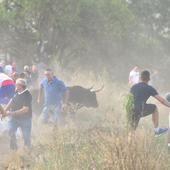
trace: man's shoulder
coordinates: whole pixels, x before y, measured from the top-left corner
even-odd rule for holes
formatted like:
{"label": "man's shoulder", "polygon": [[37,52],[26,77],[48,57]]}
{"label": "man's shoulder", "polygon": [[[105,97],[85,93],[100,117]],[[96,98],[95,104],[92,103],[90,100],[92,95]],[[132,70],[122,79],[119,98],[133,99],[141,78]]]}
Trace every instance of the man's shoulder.
{"label": "man's shoulder", "polygon": [[60,84],[65,84],[63,83],[65,82],[60,79],[56,77],[54,78],[55,82],[55,83]]}
{"label": "man's shoulder", "polygon": [[151,85],[143,83],[143,88],[149,90],[147,91],[153,92],[158,91]]}
{"label": "man's shoulder", "polygon": [[152,90],[152,89],[156,90],[156,88],[151,85],[148,85],[148,88]]}
{"label": "man's shoulder", "polygon": [[135,84],[132,86],[132,88],[139,87],[143,85],[144,84],[140,82]]}
{"label": "man's shoulder", "polygon": [[32,97],[32,95],[30,91],[28,90],[27,90],[22,94],[26,97]]}
{"label": "man's shoulder", "polygon": [[135,85],[141,87],[148,89],[154,89],[154,87],[148,84],[141,82]]}
{"label": "man's shoulder", "polygon": [[141,89],[148,88],[147,86],[148,85],[141,82],[140,82],[136,84],[135,84],[131,87],[131,91],[140,89],[143,88]]}

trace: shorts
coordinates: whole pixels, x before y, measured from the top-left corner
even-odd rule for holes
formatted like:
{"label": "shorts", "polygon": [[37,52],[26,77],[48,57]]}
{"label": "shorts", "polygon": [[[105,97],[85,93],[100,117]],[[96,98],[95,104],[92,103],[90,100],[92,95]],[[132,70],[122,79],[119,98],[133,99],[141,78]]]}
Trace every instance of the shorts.
{"label": "shorts", "polygon": [[131,127],[135,130],[137,127],[139,123],[140,119],[140,118],[145,117],[152,114],[156,111],[157,107],[156,105],[152,104],[145,104],[142,110],[143,111],[139,111],[135,110],[134,111],[132,115]]}
{"label": "shorts", "polygon": [[153,114],[156,110],[157,109],[156,105],[152,104],[145,104],[141,113],[140,114],[141,117],[143,117]]}

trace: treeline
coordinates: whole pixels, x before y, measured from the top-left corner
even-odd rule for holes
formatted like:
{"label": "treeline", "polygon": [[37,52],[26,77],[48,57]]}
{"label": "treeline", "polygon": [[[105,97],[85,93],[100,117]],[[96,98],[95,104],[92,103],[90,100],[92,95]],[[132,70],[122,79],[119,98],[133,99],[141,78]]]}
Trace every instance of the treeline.
{"label": "treeline", "polygon": [[108,71],[112,78],[118,80],[126,80],[127,71],[131,67],[136,64],[146,68],[156,69],[163,74],[169,69],[170,60],[169,56],[170,52],[169,43],[170,45],[170,0],[70,0],[5,0],[0,3],[0,48],[6,51],[12,56],[25,63],[43,61],[47,63],[56,60],[66,69],[75,70],[78,68],[92,70],[98,73],[104,69]]}

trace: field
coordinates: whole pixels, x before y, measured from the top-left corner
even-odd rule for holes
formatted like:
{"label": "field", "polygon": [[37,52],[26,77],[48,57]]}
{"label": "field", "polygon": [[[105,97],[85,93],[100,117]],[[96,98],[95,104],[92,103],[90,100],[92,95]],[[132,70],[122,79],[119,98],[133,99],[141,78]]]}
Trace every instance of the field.
{"label": "field", "polygon": [[[31,150],[29,151],[22,147],[17,153],[9,153],[8,148],[8,141],[5,137],[0,140],[0,148],[1,160],[0,162],[2,169],[11,169],[16,170],[20,169],[43,170],[170,170],[170,160],[167,151],[167,134],[157,138],[154,137],[151,121],[151,117],[141,120],[140,125],[136,133],[129,133],[126,128],[125,113],[123,106],[123,101],[129,87],[127,87],[109,83],[106,78],[106,80],[99,81],[94,85],[98,87],[104,82],[105,86],[104,90],[98,94],[99,103],[100,107],[97,109],[83,109],[78,112],[74,121],[68,116],[66,125],[62,127],[54,127],[50,125],[42,125],[38,123],[37,116],[34,116],[33,131],[33,145]],[[160,117],[160,124],[164,126],[168,126],[168,108],[160,107],[161,116]],[[78,76],[73,76],[71,82],[75,82],[75,84],[81,84],[86,80],[82,78],[80,82]],[[92,79],[91,81],[87,82],[87,86],[89,86],[96,80]]]}

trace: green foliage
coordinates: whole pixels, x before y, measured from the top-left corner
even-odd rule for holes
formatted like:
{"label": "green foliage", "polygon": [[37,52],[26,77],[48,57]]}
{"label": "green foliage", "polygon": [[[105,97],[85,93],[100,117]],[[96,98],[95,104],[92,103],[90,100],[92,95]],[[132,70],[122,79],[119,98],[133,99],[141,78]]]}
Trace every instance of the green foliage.
{"label": "green foliage", "polygon": [[[112,76],[118,68],[121,75],[126,75],[127,69],[119,69],[121,67],[126,64],[128,68],[137,63],[141,63],[142,66],[149,67],[158,67],[157,61],[160,60],[160,56],[162,56],[161,60],[168,60],[168,62],[164,62],[164,68],[168,68],[169,62],[168,57],[170,52],[169,48],[170,38],[170,32],[169,11],[166,7],[170,4],[169,0],[141,0],[133,0],[129,1],[121,0],[37,0],[5,0],[0,3],[0,33],[5,42],[2,41],[0,45],[7,49],[10,54],[16,58],[22,59],[20,61],[30,62],[33,60],[39,61],[41,60],[46,62],[56,60],[62,64],[65,68],[72,68],[83,67],[83,69],[95,69],[99,71],[103,69],[102,67],[106,68]],[[145,57],[149,58],[145,61],[142,59]],[[152,63],[148,63],[148,59],[153,61]],[[20,51],[24,51],[27,49],[25,53]],[[103,60],[105,64],[103,66]],[[119,63],[118,65],[114,63]],[[124,79],[125,77],[120,78]]]}
{"label": "green foliage", "polygon": [[132,94],[130,92],[129,94],[125,96],[124,103],[124,108],[126,112],[126,118],[128,129],[131,124],[132,122],[132,117],[134,105],[134,98]]}
{"label": "green foliage", "polygon": [[[111,46],[116,43],[120,42],[128,37],[129,31],[133,25],[134,21],[134,16],[128,8],[127,4],[120,0],[71,0],[73,1],[65,0],[45,0],[41,1],[35,0],[19,0],[21,1],[13,0],[8,0],[0,4],[1,11],[0,13],[0,17],[2,21],[7,22],[8,25],[13,27],[13,32],[20,36],[17,32],[22,32],[29,33],[29,37],[23,37],[29,39],[30,35],[34,41],[31,42],[35,44],[35,49],[37,49],[37,42],[47,42],[46,44],[44,54],[45,52],[47,59],[50,56],[57,56],[58,59],[66,65],[69,61],[77,59],[78,62],[83,62],[92,59],[94,62],[97,58],[100,62],[100,59],[104,57],[101,53],[100,57],[98,54],[104,50],[100,47],[105,43],[111,43]],[[38,53],[33,55],[41,58],[45,56]],[[16,51],[17,46],[13,49]],[[20,50],[18,46],[18,50]],[[89,58],[89,56],[93,56]]]}

